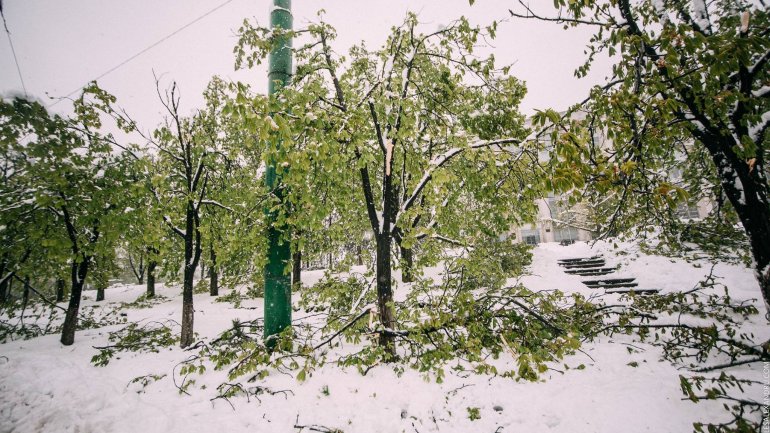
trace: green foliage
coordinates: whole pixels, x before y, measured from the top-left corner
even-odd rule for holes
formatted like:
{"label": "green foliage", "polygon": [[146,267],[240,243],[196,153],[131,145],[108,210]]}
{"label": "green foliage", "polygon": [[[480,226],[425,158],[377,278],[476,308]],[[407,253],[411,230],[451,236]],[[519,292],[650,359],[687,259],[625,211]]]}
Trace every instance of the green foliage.
{"label": "green foliage", "polygon": [[106,366],[117,353],[126,351],[137,352],[152,352],[157,353],[162,348],[170,347],[178,344],[179,338],[172,333],[172,327],[177,323],[169,321],[164,323],[158,322],[149,322],[141,325],[136,323],[131,323],[124,327],[116,331],[109,333],[109,341],[116,344],[100,347],[94,347],[100,352],[92,357],[91,363],[97,366]]}
{"label": "green foliage", "polygon": [[77,326],[77,330],[92,329],[102,328],[102,327],[126,323],[127,319],[123,313],[121,306],[114,306],[104,307],[97,305],[91,305],[93,306],[81,307]]}
{"label": "green foliage", "polygon": [[[407,305],[419,308],[404,308],[399,318],[402,323],[408,323],[408,355],[405,359],[411,367],[423,372],[432,372],[438,382],[442,381],[444,367],[449,365],[456,370],[499,375],[526,380],[535,380],[548,369],[548,364],[571,354],[580,347],[580,336],[589,335],[597,324],[591,317],[595,307],[578,295],[569,297],[559,292],[532,292],[521,286],[499,287],[481,287],[465,277],[461,269],[448,277],[442,286],[435,287],[425,286],[419,288],[411,294]],[[513,363],[500,372],[494,360],[503,355],[510,356]]]}
{"label": "green foliage", "polygon": [[468,417],[471,421],[481,419],[480,410],[480,408],[476,407],[467,407]]}
{"label": "green foliage", "polygon": [[[678,292],[631,297],[630,308],[625,308],[617,315],[617,321],[612,323],[606,330],[610,333],[617,332],[634,333],[644,341],[660,346],[663,350],[663,357],[673,363],[682,364],[691,369],[697,369],[716,355],[728,356],[730,362],[740,361],[751,355],[766,357],[757,343],[753,341],[754,336],[741,329],[744,321],[759,313],[751,301],[735,302],[730,296],[726,287],[721,287],[722,293],[716,290],[721,286],[711,275],[696,288],[686,292]],[[677,323],[669,323],[657,319],[661,318],[677,317]]]}
{"label": "green foliage", "polygon": [[748,433],[760,431],[761,425],[747,417],[751,415],[764,416],[766,406],[762,406],[759,401],[737,400],[731,394],[738,392],[742,393],[749,387],[767,386],[762,382],[743,379],[722,372],[718,377],[693,376],[688,378],[680,374],[680,385],[683,393],[687,398],[696,403],[702,400],[720,400],[724,401],[723,407],[733,415],[733,419],[727,422],[719,424],[708,424],[697,422],[693,424],[695,432],[724,433]]}
{"label": "green foliage", "polygon": [[[526,132],[523,119],[517,108],[526,91],[522,83],[495,64],[494,56],[478,57],[472,50],[481,37],[494,37],[494,24],[485,29],[473,26],[463,17],[437,32],[422,33],[415,15],[409,14],[400,25],[393,28],[383,48],[372,50],[364,45],[352,46],[343,58],[329,48],[337,32],[322,20],[296,32],[295,54],[297,69],[291,85],[283,89],[280,96],[268,102],[270,113],[264,113],[259,97],[238,96],[228,112],[238,113],[244,121],[269,117],[267,124],[256,127],[269,141],[262,160],[275,162],[286,187],[282,192],[290,205],[282,210],[275,203],[270,210],[282,212],[278,223],[289,222],[298,237],[290,241],[310,259],[342,253],[364,246],[365,233],[379,232],[379,225],[371,215],[391,219],[400,246],[418,251],[417,266],[437,262],[444,241],[478,237],[479,232],[500,233],[535,212],[532,200],[538,193],[541,183],[527,175],[537,163],[536,143],[523,143]],[[279,34],[247,23],[239,30],[238,60],[253,65],[266,54]],[[383,216],[383,186],[389,176],[393,187],[392,214]],[[395,144],[386,169],[387,143]],[[492,139],[505,139],[497,145],[490,144]],[[371,202],[364,200],[370,190]]]}
{"label": "green foliage", "polygon": [[501,241],[495,238],[483,238],[475,242],[475,246],[469,250],[466,256],[458,258],[455,265],[461,267],[467,284],[485,288],[502,286],[508,278],[513,278],[523,275],[527,266],[531,263],[532,256],[531,251],[532,247],[522,243],[515,243],[509,240]]}
{"label": "green foliage", "polygon": [[233,288],[227,295],[223,295],[219,296],[214,301],[222,303],[227,302],[233,304],[234,308],[240,308],[241,302],[244,298],[241,294],[239,290]]}
{"label": "green foliage", "polygon": [[[577,77],[585,76],[599,53],[612,57],[612,71],[606,84],[594,87],[587,102],[572,107],[563,117],[552,111],[540,113],[535,119],[540,125],[552,124],[550,137],[555,188],[574,191],[573,199],[586,201],[594,214],[601,236],[613,236],[648,226],[671,228],[675,235],[681,225],[676,207],[706,199],[713,204],[710,221],[724,233],[724,228],[740,221],[750,240],[758,276],[770,261],[766,248],[770,205],[766,162],[770,155],[768,119],[770,100],[767,96],[770,15],[767,8],[751,0],[723,0],[707,3],[701,0],[667,1],[646,0],[635,2],[624,0],[608,2],[555,0],[554,6],[561,9],[559,21],[566,27],[594,24],[585,64],[576,70]],[[545,14],[524,9],[510,12],[516,17],[534,19]],[[691,231],[692,241],[712,243]],[[703,251],[723,255],[711,245]]]}
{"label": "green foliage", "polygon": [[156,305],[169,301],[169,298],[165,297],[161,295],[148,296],[147,293],[144,293],[132,302],[128,303],[122,303],[121,308],[126,309],[141,309],[150,308]]}
{"label": "green foliage", "polygon": [[[580,348],[581,337],[593,335],[600,323],[595,317],[595,306],[578,295],[570,297],[558,292],[532,292],[521,286],[502,286],[507,277],[518,276],[532,258],[529,249],[507,243],[487,245],[483,250],[470,252],[471,259],[458,259],[447,266],[452,269],[441,285],[422,280],[413,284],[411,293],[404,302],[396,304],[400,331],[383,329],[375,320],[374,295],[369,282],[361,277],[338,278],[329,276],[314,286],[303,290],[301,304],[308,308],[309,318],[281,335],[279,349],[271,354],[261,341],[261,322],[233,322],[233,327],[202,348],[183,374],[192,373],[210,362],[217,369],[227,369],[230,381],[248,374],[251,379],[264,377],[272,371],[290,372],[302,382],[315,370],[331,362],[339,366],[355,368],[363,374],[379,363],[384,355],[382,347],[368,344],[367,340],[381,332],[395,332],[404,343],[393,368],[397,371],[412,368],[441,383],[447,369],[484,374],[497,374],[518,379],[535,380],[552,364]],[[465,275],[482,275],[488,261],[500,276],[488,279],[469,279]],[[510,367],[498,372],[500,356],[510,357]],[[327,344],[330,349],[343,345],[349,346],[343,351],[327,350]],[[485,286],[481,282],[495,285]]]}
{"label": "green foliage", "polygon": [[647,234],[647,239],[640,242],[641,249],[645,252],[674,257],[682,257],[690,261],[696,261],[706,256],[714,261],[751,266],[751,249],[745,231],[738,226],[722,220],[713,215],[701,220],[675,220],[666,226]]}
{"label": "green foliage", "polygon": [[138,384],[142,385],[140,389],[136,391],[139,394],[144,393],[147,386],[164,378],[166,374],[159,375],[151,374],[140,376],[136,377],[130,381],[129,385],[134,384]]}
{"label": "green foliage", "polygon": [[75,102],[75,115],[69,118],[51,114],[39,103],[18,98],[0,100],[0,152],[6,165],[3,175],[0,203],[0,234],[8,248],[3,251],[0,263],[4,269],[42,281],[67,275],[66,267],[73,268],[85,263],[87,268],[94,259],[98,262],[93,276],[97,281],[109,278],[114,267],[114,247],[126,217],[125,206],[129,182],[125,175],[129,161],[124,153],[113,152],[111,136],[98,133],[101,122],[95,111],[102,102],[99,94],[94,95],[89,86]]}
{"label": "green foliage", "polygon": [[201,279],[195,284],[193,293],[196,294],[202,294],[209,293],[209,285],[210,283],[208,279]]}
{"label": "green foliage", "polygon": [[0,343],[21,339],[25,340],[41,336],[59,332],[61,328],[59,324],[63,314],[62,310],[38,303],[33,303],[24,308],[21,301],[14,301],[6,304],[0,307]]}
{"label": "green foliage", "polygon": [[349,315],[357,312],[362,308],[375,302],[375,294],[369,281],[358,275],[350,276],[345,280],[328,275],[312,287],[301,292],[300,306],[309,312],[324,311],[328,313],[332,319],[327,325],[332,326],[339,326],[345,323],[340,323],[340,319],[345,318]]}

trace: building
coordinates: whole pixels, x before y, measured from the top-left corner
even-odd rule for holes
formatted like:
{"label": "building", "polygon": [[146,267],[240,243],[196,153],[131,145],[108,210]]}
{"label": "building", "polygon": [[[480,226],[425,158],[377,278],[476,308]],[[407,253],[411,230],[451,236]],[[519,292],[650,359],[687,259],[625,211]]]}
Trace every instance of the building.
{"label": "building", "polygon": [[[530,245],[536,245],[542,242],[555,242],[563,244],[570,244],[576,241],[588,241],[594,239],[597,235],[597,226],[591,212],[591,208],[585,203],[570,204],[566,196],[556,196],[552,193],[547,197],[536,201],[538,211],[535,221],[529,224],[513,227],[506,237],[514,237],[515,242],[523,242]],[[702,198],[696,202],[680,203],[675,211],[675,215],[683,220],[700,219],[705,218],[712,210],[714,205],[712,201],[706,198]],[[682,170],[674,169],[669,174],[670,182],[674,184],[683,184]],[[542,138],[545,150],[541,152],[541,158],[547,159],[550,148],[550,134],[544,134]],[[608,139],[599,132],[594,132],[593,139],[595,143],[609,143]],[[575,114],[582,117],[583,112]]]}

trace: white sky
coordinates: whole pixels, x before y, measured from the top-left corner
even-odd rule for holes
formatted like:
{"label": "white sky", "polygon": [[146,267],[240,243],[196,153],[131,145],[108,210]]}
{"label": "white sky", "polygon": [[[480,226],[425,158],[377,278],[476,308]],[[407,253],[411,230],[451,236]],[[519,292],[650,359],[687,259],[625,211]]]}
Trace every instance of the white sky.
{"label": "white sky", "polygon": [[[1,0],[29,95],[35,97],[64,96],[227,0]],[[154,86],[153,69],[168,84],[174,79],[182,90],[182,107],[189,110],[202,103],[201,94],[212,74],[246,82],[266,90],[267,77],[264,68],[234,72],[232,49],[236,41],[234,34],[244,18],[256,18],[260,24],[267,25],[271,0],[231,0],[228,4],[101,79],[98,84],[118,97],[118,103],[149,129],[160,121],[160,108]],[[549,107],[561,109],[586,96],[590,86],[603,80],[609,69],[605,60],[587,79],[575,80],[573,71],[584,59],[583,50],[590,35],[585,29],[564,31],[560,25],[518,20],[500,24],[493,50],[499,65],[515,63],[510,73],[527,82],[528,92],[522,106],[523,113]],[[325,20],[337,28],[336,50],[343,53],[353,44],[365,39],[369,48],[379,47],[388,35],[391,26],[400,24],[407,10],[416,11],[428,32],[464,14],[474,23],[483,24],[509,17],[508,9],[517,5],[516,0],[478,0],[472,8],[466,0],[293,0],[295,29],[316,18],[316,11],[326,9]],[[0,96],[22,93],[7,35],[2,34],[0,44]],[[553,11],[552,0],[529,0],[533,9],[544,13]],[[61,102],[52,111],[66,111],[69,104]]]}

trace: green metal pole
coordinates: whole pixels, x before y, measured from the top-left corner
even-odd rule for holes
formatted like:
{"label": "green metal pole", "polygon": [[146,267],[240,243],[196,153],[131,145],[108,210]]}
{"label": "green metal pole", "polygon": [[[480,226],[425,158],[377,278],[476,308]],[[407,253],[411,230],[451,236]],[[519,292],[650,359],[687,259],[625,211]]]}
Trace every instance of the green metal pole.
{"label": "green metal pole", "polygon": [[[290,274],[285,271],[291,258],[288,226],[276,226],[276,213],[268,211],[268,260],[264,270],[265,284],[264,304],[265,339],[267,346],[273,348],[276,343],[275,336],[291,325],[291,293]],[[279,37],[269,57],[268,86],[268,94],[272,95],[290,82],[292,74],[292,42],[289,36]],[[291,0],[273,0],[273,6],[270,13],[271,29],[279,29],[292,30]],[[265,181],[268,190],[275,190],[278,200],[283,201],[283,190],[275,187],[280,185],[280,177],[276,170],[276,161],[269,161],[266,168]]]}

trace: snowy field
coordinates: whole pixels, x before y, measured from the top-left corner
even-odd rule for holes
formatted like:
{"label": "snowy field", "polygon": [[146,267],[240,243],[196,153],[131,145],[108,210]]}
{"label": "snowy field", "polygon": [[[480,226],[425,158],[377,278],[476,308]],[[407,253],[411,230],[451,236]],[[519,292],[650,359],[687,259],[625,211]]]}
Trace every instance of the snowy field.
{"label": "snowy field", "polygon": [[[720,421],[727,416],[720,403],[702,402],[695,404],[684,398],[679,382],[680,369],[660,359],[660,350],[625,337],[586,342],[581,352],[552,367],[540,382],[528,383],[498,377],[449,373],[441,385],[424,379],[419,373],[407,369],[400,377],[387,365],[376,366],[365,377],[354,371],[325,366],[303,382],[279,372],[251,384],[283,392],[259,395],[259,399],[241,397],[213,400],[218,385],[227,381],[225,372],[211,371],[198,376],[188,395],[181,395],[174,384],[174,367],[191,354],[176,347],[156,353],[121,352],[104,368],[89,363],[97,351],[93,346],[108,346],[107,334],[125,325],[78,331],[74,346],[61,346],[58,334],[0,344],[0,432],[128,432],[157,433],[342,431],[347,432],[580,432],[690,432],[694,421]],[[640,253],[634,245],[625,244],[616,250],[609,243],[562,245],[542,244],[534,250],[534,260],[522,282],[532,290],[555,289],[592,294],[578,276],[567,275],[557,264],[557,259],[603,254],[609,265],[621,265],[618,274],[636,277],[642,287],[653,287],[668,291],[691,289],[711,270],[710,262],[693,263]],[[239,309],[227,302],[217,303],[209,295],[195,295],[195,329],[201,339],[211,339],[230,326],[233,319],[249,320],[262,316],[262,299],[244,301]],[[759,298],[759,291],[751,271],[738,265],[716,264],[714,272],[736,300]],[[158,293],[170,299],[149,309],[125,309],[129,321],[179,320],[181,313],[180,288],[159,286]],[[131,302],[143,293],[143,286],[115,286],[106,291],[105,309],[113,308],[118,302]],[[750,325],[760,342],[768,339],[763,306],[757,303],[760,312]],[[736,370],[746,377],[762,380],[762,370],[755,365]],[[131,380],[150,373],[162,377],[144,387]],[[321,278],[321,271],[303,273],[306,286]],[[83,306],[94,305],[94,292],[87,292]],[[762,401],[760,390],[750,397]],[[294,318],[301,318],[305,313],[296,311]],[[469,418],[477,410],[478,420]]]}

